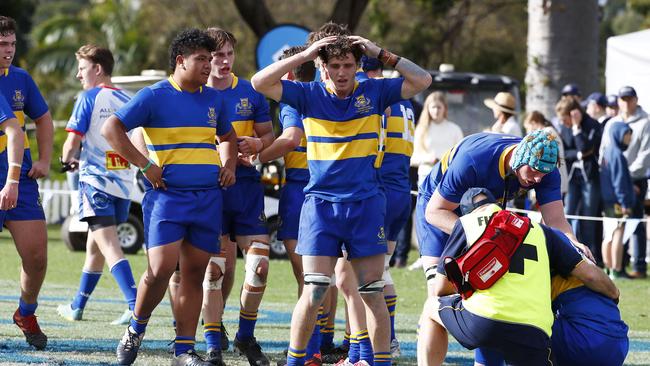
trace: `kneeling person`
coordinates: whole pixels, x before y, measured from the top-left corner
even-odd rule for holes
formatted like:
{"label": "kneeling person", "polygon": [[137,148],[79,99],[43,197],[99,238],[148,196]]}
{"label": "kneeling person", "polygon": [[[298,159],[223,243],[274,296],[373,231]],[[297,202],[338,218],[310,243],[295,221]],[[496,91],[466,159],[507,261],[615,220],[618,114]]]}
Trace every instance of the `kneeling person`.
{"label": "kneeling person", "polygon": [[[447,330],[466,348],[488,347],[502,353],[509,365],[551,365],[553,360],[550,337],[553,320],[551,309],[551,271],[564,276],[572,275],[581,280],[587,287],[612,299],[618,299],[619,290],[600,269],[583,257],[566,236],[555,229],[531,222],[522,244],[513,252],[508,271],[489,288],[476,291],[464,299],[459,295],[453,295],[454,289],[447,277],[445,266],[439,266],[434,288],[436,295],[427,300],[420,323],[421,327],[418,342],[418,362],[422,365],[438,365],[442,363],[447,349]],[[492,216],[500,210],[490,192],[482,188],[471,188],[461,198],[461,209],[465,215],[456,223],[441,257],[457,258],[475,243],[483,234]]]}

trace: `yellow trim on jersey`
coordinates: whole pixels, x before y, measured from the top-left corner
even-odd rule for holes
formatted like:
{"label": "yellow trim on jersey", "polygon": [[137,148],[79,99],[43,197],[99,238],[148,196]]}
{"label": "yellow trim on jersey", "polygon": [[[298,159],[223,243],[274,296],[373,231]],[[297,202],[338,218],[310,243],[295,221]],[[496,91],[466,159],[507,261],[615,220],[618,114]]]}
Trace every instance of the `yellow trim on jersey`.
{"label": "yellow trim on jersey", "polygon": [[190,165],[194,164],[211,165],[219,165],[219,155],[217,150],[202,148],[183,148],[179,149],[173,149],[158,151],[150,151],[150,156],[158,166],[162,166],[172,164],[179,164]]}
{"label": "yellow trim on jersey", "polygon": [[215,144],[215,131],[214,127],[175,127],[161,128],[145,127],[143,129],[145,142],[149,145],[161,145],[185,143],[208,143]]}
{"label": "yellow trim on jersey", "polygon": [[440,160],[442,171],[442,173],[445,173],[454,157],[458,146],[458,144],[457,144],[445,152]]}
{"label": "yellow trim on jersey", "polygon": [[505,159],[509,152],[515,149],[517,145],[515,144],[504,149],[499,158],[499,165],[498,163],[499,169],[499,173],[501,178],[505,179],[506,174],[507,170],[505,163]]}
{"label": "yellow trim on jersey", "polygon": [[307,169],[308,167],[306,153],[302,152],[291,151],[284,156],[285,166],[286,169]]}
{"label": "yellow trim on jersey", "polygon": [[577,278],[573,276],[569,276],[568,278],[564,278],[559,275],[557,275],[552,278],[551,283],[551,300],[553,301],[561,294],[569,290],[583,286],[585,284]]}
{"label": "yellow trim on jersey", "polygon": [[340,160],[352,158],[360,158],[377,155],[377,139],[363,139],[361,140],[354,140],[349,142],[333,143],[308,142],[307,151],[307,156],[308,160]]}
{"label": "yellow trim on jersey", "polygon": [[[21,128],[23,128],[25,124],[25,115],[23,111],[13,111],[14,114]],[[7,144],[7,135],[3,133],[0,137],[0,152],[4,152],[6,150]],[[28,149],[30,148],[30,144],[29,139],[26,132],[24,132],[24,149]]]}
{"label": "yellow trim on jersey", "polygon": [[4,76],[8,76],[9,72],[9,67],[7,67],[4,71],[4,73],[3,71]]}
{"label": "yellow trim on jersey", "polygon": [[[331,80],[327,80],[325,83],[325,85],[326,91],[330,93],[331,94],[335,94],[335,93],[331,87],[330,89],[331,82],[332,84]],[[355,92],[359,84],[359,82],[355,80],[355,83],[351,94]]]}
{"label": "yellow trim on jersey", "polygon": [[238,84],[238,77],[233,73],[231,73],[233,80],[232,79],[231,89],[235,89]]}
{"label": "yellow trim on jersey", "polygon": [[409,157],[413,155],[413,143],[409,141],[405,140],[401,138],[391,137],[386,138],[385,153],[401,154],[405,155]]}
{"label": "yellow trim on jersey", "polygon": [[[171,74],[168,79],[169,83],[171,84],[173,88],[180,92],[183,92],[183,90],[175,81],[172,76]],[[203,87],[201,85],[199,88],[199,92],[201,92],[203,91]]]}
{"label": "yellow trim on jersey", "polygon": [[347,121],[337,122],[314,118],[311,117],[303,119],[303,123],[306,136],[331,137],[351,137],[365,133],[379,133],[380,131],[381,116],[375,114],[364,117]]}
{"label": "yellow trim on jersey", "polygon": [[[386,128],[387,132],[393,132],[404,133],[404,118],[401,116],[390,116],[387,121],[387,125]],[[410,123],[409,124],[409,128],[411,128],[412,127]],[[409,131],[412,132],[414,131]]]}
{"label": "yellow trim on jersey", "polygon": [[238,137],[247,136],[253,137],[254,135],[254,121],[252,120],[244,120],[240,121],[232,121],[231,124],[235,131]]}

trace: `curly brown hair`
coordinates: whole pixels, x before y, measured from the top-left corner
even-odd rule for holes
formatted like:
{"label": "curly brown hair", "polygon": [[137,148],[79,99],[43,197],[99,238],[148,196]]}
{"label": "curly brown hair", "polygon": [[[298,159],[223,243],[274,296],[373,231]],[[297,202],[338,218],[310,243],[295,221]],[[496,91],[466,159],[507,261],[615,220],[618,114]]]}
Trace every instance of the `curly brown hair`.
{"label": "curly brown hair", "polygon": [[334,42],[324,47],[321,47],[318,52],[318,55],[322,62],[326,64],[330,59],[335,58],[342,58],[346,56],[351,53],[358,64],[363,54],[360,46],[353,44],[352,40],[346,36],[339,36]]}

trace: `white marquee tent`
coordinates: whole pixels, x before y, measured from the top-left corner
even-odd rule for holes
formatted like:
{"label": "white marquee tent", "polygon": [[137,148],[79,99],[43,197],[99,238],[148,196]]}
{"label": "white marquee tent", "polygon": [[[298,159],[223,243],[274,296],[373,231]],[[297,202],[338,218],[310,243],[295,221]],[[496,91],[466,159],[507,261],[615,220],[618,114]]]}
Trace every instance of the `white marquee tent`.
{"label": "white marquee tent", "polygon": [[628,84],[636,89],[639,100],[639,104],[643,106],[646,111],[650,111],[650,29],[626,34],[608,38],[607,43],[607,53],[605,77],[606,77],[606,90],[607,94],[616,94],[619,88]]}

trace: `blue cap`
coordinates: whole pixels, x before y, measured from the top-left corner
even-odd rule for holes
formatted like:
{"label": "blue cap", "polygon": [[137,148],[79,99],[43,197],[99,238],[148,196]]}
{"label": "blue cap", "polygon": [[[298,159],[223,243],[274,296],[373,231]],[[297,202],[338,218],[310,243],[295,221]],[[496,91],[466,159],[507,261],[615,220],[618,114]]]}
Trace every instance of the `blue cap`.
{"label": "blue cap", "polygon": [[618,96],[614,94],[613,94],[606,96],[607,102],[607,107],[614,108],[618,108]]}
{"label": "blue cap", "polygon": [[376,58],[371,58],[365,55],[363,55],[361,59],[361,67],[365,72],[370,71],[377,70],[383,68],[383,66],[381,62]]}
{"label": "blue cap", "polygon": [[559,150],[558,143],[555,136],[543,130],[538,130],[532,132],[524,137],[515,149],[511,165],[513,170],[517,171],[522,165],[527,165],[538,171],[546,174],[551,172],[556,168],[558,161],[558,154]]}
{"label": "blue cap", "polygon": [[603,94],[598,92],[593,92],[595,93],[590,94],[587,98],[588,103],[593,101],[597,104],[602,107],[606,107],[607,105],[607,99]]}
{"label": "blue cap", "polygon": [[618,97],[638,97],[634,88],[630,86],[625,86],[621,88],[618,93]]}
{"label": "blue cap", "polygon": [[[485,204],[490,203],[496,203],[496,200],[494,196],[490,191],[485,188],[474,187],[467,190],[463,195],[461,199],[460,204],[461,213],[464,215],[471,213],[475,209]],[[487,196],[487,198],[474,203],[474,198],[480,194]]]}
{"label": "blue cap", "polygon": [[569,83],[564,86],[561,93],[563,96],[568,95],[575,95],[580,96],[581,94],[579,89],[577,85],[572,83]]}

